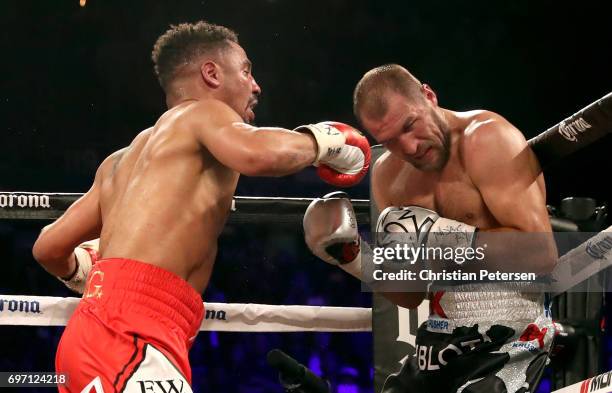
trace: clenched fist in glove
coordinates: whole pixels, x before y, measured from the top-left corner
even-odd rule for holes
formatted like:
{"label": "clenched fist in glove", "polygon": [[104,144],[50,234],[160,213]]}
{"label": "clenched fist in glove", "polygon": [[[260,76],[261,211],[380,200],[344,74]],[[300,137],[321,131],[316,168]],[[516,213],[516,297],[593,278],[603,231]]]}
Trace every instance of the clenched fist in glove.
{"label": "clenched fist in glove", "polygon": [[314,165],[318,167],[317,173],[326,182],[335,186],[348,187],[357,184],[366,174],[370,165],[371,156],[370,147],[366,137],[349,125],[337,122],[321,122],[321,123],[305,125],[296,128],[295,131],[302,132],[310,132],[316,140],[318,151]]}
{"label": "clenched fist in glove", "polygon": [[336,265],[362,281],[361,262],[361,251],[362,241],[359,235],[354,211],[348,195],[342,192],[334,192],[314,200],[307,209],[303,221],[303,225],[305,233],[305,240],[310,250],[317,256],[330,264]]}
{"label": "clenched fist in glove", "polygon": [[80,294],[84,292],[88,275],[92,268],[99,258],[99,239],[95,239],[81,244],[74,249],[74,256],[76,264],[75,269],[69,277],[61,278],[63,277],[58,277],[68,288]]}

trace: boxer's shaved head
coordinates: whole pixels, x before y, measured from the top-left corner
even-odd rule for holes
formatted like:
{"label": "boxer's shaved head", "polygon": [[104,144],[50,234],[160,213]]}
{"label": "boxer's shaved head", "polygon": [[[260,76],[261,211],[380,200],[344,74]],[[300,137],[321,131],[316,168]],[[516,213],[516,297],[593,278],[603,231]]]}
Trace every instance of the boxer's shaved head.
{"label": "boxer's shaved head", "polygon": [[353,98],[353,107],[355,116],[361,121],[365,117],[375,120],[380,120],[386,113],[389,107],[385,96],[390,92],[394,92],[402,95],[410,100],[424,100],[423,96],[421,92],[422,85],[420,81],[413,76],[410,72],[403,67],[397,64],[387,64],[375,68],[367,72],[358,83],[354,91]]}

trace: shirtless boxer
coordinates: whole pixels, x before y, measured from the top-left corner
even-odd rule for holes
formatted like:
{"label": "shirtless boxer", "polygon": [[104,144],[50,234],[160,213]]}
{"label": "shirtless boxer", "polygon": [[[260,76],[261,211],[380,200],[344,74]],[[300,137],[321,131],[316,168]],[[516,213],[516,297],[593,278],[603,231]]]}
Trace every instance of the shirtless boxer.
{"label": "shirtless boxer", "polygon": [[[56,354],[56,370],[68,374],[68,384],[59,391],[134,392],[173,391],[190,392],[191,374],[187,353],[199,329],[203,315],[202,291],[208,286],[217,250],[217,239],[228,216],[239,175],[262,176],[281,176],[296,172],[311,164],[324,164],[334,169],[337,176],[357,176],[367,163],[364,154],[369,148],[364,136],[357,137],[358,148],[344,143],[357,135],[352,131],[340,131],[328,124],[308,125],[294,131],[250,126],[260,90],[251,73],[251,63],[239,44],[235,33],[224,27],[201,22],[174,26],[159,38],[152,52],[156,73],[165,93],[169,110],[158,119],[154,126],[140,133],[127,148],[111,155],[100,165],[91,188],[56,221],[43,229],[33,248],[33,254],[46,270],[65,281],[67,286],[84,295],[65,330]],[[98,250],[95,244],[81,242],[100,237]]]}
{"label": "shirtless boxer", "polygon": [[[498,114],[482,110],[463,112],[450,111],[439,106],[435,92],[399,65],[385,65],[369,71],[357,84],[354,95],[354,111],[364,127],[374,138],[388,149],[375,164],[372,176],[373,199],[382,211],[376,228],[401,225],[418,234],[420,225],[428,221],[427,246],[433,234],[444,233],[447,228],[462,228],[456,246],[479,245],[485,237],[490,242],[501,235],[498,247],[503,247],[503,236],[530,232],[524,239],[538,238],[538,254],[519,259],[503,258],[504,253],[485,258],[485,265],[543,274],[551,271],[556,263],[556,250],[547,213],[544,179],[536,159],[521,132]],[[430,318],[419,329],[416,340],[416,354],[406,362],[399,373],[388,377],[383,392],[533,392],[543,370],[554,331],[542,294],[481,284],[464,284],[455,291],[430,293]],[[338,253],[339,245],[360,244],[359,236],[353,223],[354,215],[347,199],[332,196],[312,202],[304,218],[306,240],[312,251],[327,262],[335,264],[364,281],[371,282],[363,267],[360,253]],[[426,283],[422,282],[422,290],[409,293],[381,293],[395,304],[410,308],[417,307],[425,296]],[[361,241],[361,253],[367,246]]]}

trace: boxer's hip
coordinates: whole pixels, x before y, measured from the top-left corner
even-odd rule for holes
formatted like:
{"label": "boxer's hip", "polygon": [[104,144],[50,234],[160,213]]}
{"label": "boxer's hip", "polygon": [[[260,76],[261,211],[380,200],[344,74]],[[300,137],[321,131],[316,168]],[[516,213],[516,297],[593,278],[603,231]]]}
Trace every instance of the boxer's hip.
{"label": "boxer's hip", "polygon": [[495,324],[485,327],[480,325],[455,327],[442,332],[448,321],[439,318],[429,320],[420,326],[417,333],[415,354],[409,358],[398,373],[389,376],[383,389],[383,393],[436,392],[470,393],[477,392],[505,393],[530,392],[534,391],[540,379],[547,360],[554,333],[554,326],[549,318],[539,318],[530,323],[526,321],[515,321],[509,325]]}
{"label": "boxer's hip", "polygon": [[83,298],[71,318],[62,337],[56,358],[56,369],[70,375],[72,388],[89,383],[92,378],[100,378],[103,386],[126,386],[130,374],[124,371],[130,369],[133,375],[147,374],[152,370],[165,370],[176,375],[177,384],[183,378],[188,384],[191,378],[187,353],[199,329],[204,312],[202,298],[186,281],[170,272],[150,264],[128,259],[113,258],[100,260],[91,271]]}
{"label": "boxer's hip", "polygon": [[508,322],[532,322],[541,317],[550,315],[549,306],[546,295],[540,292],[526,292],[521,284],[506,284],[502,285],[477,283],[479,284],[466,284],[454,287],[452,291],[439,291],[430,294],[430,317],[448,319],[453,327],[464,326],[472,326],[476,324],[485,325]]}
{"label": "boxer's hip", "polygon": [[474,284],[468,284],[447,292],[435,292],[430,295],[430,317],[418,329],[416,340],[416,352],[406,363],[398,374],[391,375],[385,385],[384,393],[407,392],[430,392],[439,391],[463,393],[478,392],[518,392],[533,391],[538,383],[545,365],[555,332],[544,294],[524,292],[521,287]]}
{"label": "boxer's hip", "polygon": [[141,334],[148,332],[155,336],[155,330],[149,328],[149,323],[142,323],[143,319],[153,319],[156,324],[164,325],[183,340],[187,341],[198,333],[203,315],[203,303],[201,297],[185,280],[166,270],[150,264],[130,259],[116,258],[109,258],[98,261],[92,270],[79,308],[88,309],[100,318],[108,316],[110,322],[128,330],[134,329]]}

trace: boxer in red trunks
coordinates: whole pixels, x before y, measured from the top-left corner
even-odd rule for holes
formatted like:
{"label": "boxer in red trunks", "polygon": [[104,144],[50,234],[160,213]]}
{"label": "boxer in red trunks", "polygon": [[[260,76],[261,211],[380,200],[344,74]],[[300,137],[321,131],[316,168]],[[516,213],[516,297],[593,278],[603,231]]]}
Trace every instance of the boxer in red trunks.
{"label": "boxer in red trunks", "polygon": [[[346,176],[362,176],[367,164],[368,140],[351,130],[339,130],[327,123],[303,126],[293,131],[276,128],[259,128],[246,124],[254,120],[254,107],[261,91],[251,73],[251,65],[234,32],[221,26],[200,22],[174,26],[159,38],[153,50],[155,69],[170,109],[159,118],[154,126],[140,133],[128,147],[111,155],[100,165],[91,188],[56,221],[43,229],[33,248],[34,257],[47,271],[63,280],[69,288],[84,295],[65,330],[56,355],[56,370],[67,374],[68,384],[59,387],[61,392],[190,392],[191,375],[187,355],[202,322],[203,306],[201,296],[210,278],[217,250],[217,239],[228,216],[239,175],[260,176],[281,176],[296,172],[311,164],[323,164],[335,170],[334,175],[346,182]],[[82,243],[98,236],[99,242]]]}

